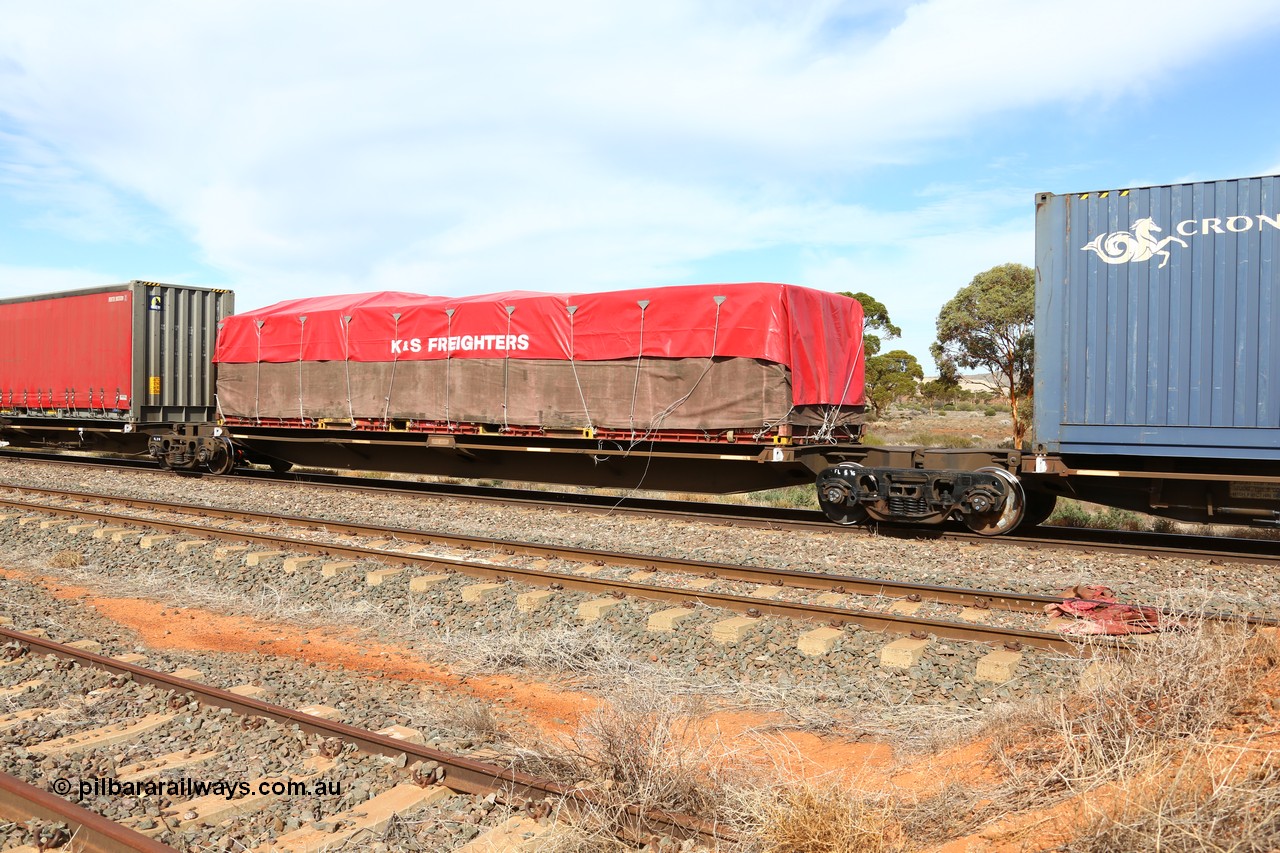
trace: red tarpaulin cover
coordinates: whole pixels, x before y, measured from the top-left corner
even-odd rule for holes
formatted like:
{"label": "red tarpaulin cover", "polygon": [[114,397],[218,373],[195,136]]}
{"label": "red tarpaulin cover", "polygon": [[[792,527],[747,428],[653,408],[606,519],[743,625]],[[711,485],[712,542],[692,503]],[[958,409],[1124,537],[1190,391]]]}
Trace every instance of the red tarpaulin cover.
{"label": "red tarpaulin cover", "polygon": [[572,359],[590,361],[648,357],[676,358],[749,357],[786,365],[791,370],[794,405],[863,405],[862,311],[858,301],[836,294],[773,282],[676,286],[587,294],[551,294],[519,291],[464,297],[433,297],[396,291],[292,300],[226,318],[218,337],[215,361],[225,363],[320,361],[380,362],[456,358]]}

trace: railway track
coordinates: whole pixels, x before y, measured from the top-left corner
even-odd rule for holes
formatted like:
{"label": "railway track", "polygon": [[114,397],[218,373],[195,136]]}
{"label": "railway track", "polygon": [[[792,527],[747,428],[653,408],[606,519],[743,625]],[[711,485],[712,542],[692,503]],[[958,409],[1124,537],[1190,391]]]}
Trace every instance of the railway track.
{"label": "railway track", "polygon": [[[180,786],[182,793],[156,816],[114,822],[61,796],[74,791],[87,801],[99,794],[86,795],[87,776],[72,780],[61,777],[49,783],[51,791],[0,773],[0,816],[23,821],[33,818],[69,826],[79,849],[91,851],[142,851],[152,853],[174,849],[154,840],[164,832],[176,838],[184,828],[215,825],[268,806],[279,796],[277,783],[285,780],[309,786],[326,774],[343,770],[337,760],[351,744],[363,755],[388,757],[401,772],[391,774],[391,785],[347,813],[326,816],[319,826],[271,839],[272,851],[310,851],[342,843],[358,833],[386,823],[391,815],[437,801],[451,793],[487,797],[523,813],[494,828],[495,833],[540,832],[534,816],[547,814],[556,803],[574,810],[593,805],[593,793],[463,755],[452,754],[418,743],[404,730],[369,731],[328,718],[325,708],[289,708],[256,699],[251,685],[224,691],[177,673],[166,673],[92,651],[92,643],[62,644],[34,634],[0,627],[0,644],[10,654],[0,661],[0,694],[7,697],[10,712],[0,717],[0,742],[14,729],[59,712],[49,707],[12,709],[30,688],[71,668],[23,667],[43,654],[115,677],[86,694],[75,683],[66,689],[74,701],[93,701],[136,684],[158,688],[160,700],[140,709],[149,712],[101,726],[100,721],[62,737],[30,746],[29,751],[40,756],[94,755],[94,751],[125,755],[130,740],[143,738],[164,727],[183,729],[182,720],[201,714],[195,707],[230,711],[245,731],[254,731],[268,721],[309,736],[309,758],[291,774],[274,774],[268,782],[243,783],[239,798],[218,794],[182,800],[192,786]],[[663,835],[675,839],[732,840],[732,833],[690,816],[630,810],[621,823],[625,832],[641,838]],[[137,767],[111,765],[115,783],[141,784],[167,773],[194,772],[214,754],[202,746],[199,734],[181,738],[183,748]],[[245,848],[264,839],[236,839]],[[91,756],[81,767],[97,767]]]}
{"label": "railway track", "polygon": [[[64,833],[59,827],[68,826],[67,839],[74,838],[76,843],[74,849],[90,853],[121,853],[128,850],[137,853],[174,853],[174,849],[68,801],[59,796],[6,773],[0,773],[0,819],[15,822],[39,821],[57,826],[57,841],[62,841]],[[14,848],[13,853],[41,853],[39,845],[28,845],[22,848]]]}
{"label": "railway track", "polygon": [[[375,495],[419,495],[509,506],[547,508],[594,514],[663,517],[745,527],[843,535],[867,534],[868,527],[837,527],[816,510],[588,494],[439,483],[424,483],[309,472],[278,473],[260,469],[241,469],[223,479],[263,482],[303,483],[314,487]],[[1024,532],[993,537],[979,535],[959,527],[921,527],[878,525],[873,532],[882,536],[1035,548],[1059,549],[1088,553],[1108,553],[1147,557],[1196,559],[1272,566],[1280,564],[1280,551],[1273,540],[1042,526]],[[55,464],[82,465],[161,472],[159,465],[148,460],[109,459],[2,450],[0,456]]]}
{"label": "railway track", "polygon": [[[0,497],[0,508],[78,518],[109,526],[142,527],[191,537],[249,543],[275,555],[288,553],[371,560],[419,570],[429,576],[443,568],[465,575],[500,582],[513,581],[536,587],[577,591],[602,599],[627,597],[686,606],[713,606],[754,617],[772,616],[820,623],[835,630],[851,624],[867,630],[995,644],[1014,649],[1026,647],[1076,653],[1081,644],[1053,631],[987,621],[994,610],[1041,616],[1045,605],[1060,601],[1059,597],[921,584],[861,577],[657,557],[344,522],[154,500],[124,499],[106,495],[29,487],[7,487],[42,500],[22,500]],[[956,619],[913,615],[926,601],[962,609]],[[603,566],[629,571],[625,576],[596,576]],[[713,584],[749,585],[751,589],[711,590]],[[1251,624],[1273,624],[1269,619],[1244,617]],[[290,532],[288,536],[268,529],[282,526]],[[778,598],[783,591],[793,593],[793,600]]]}

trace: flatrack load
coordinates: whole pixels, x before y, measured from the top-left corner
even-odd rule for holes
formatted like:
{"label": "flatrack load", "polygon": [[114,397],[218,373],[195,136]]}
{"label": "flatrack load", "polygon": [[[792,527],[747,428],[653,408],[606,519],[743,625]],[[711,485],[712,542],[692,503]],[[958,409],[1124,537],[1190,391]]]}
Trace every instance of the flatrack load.
{"label": "flatrack load", "polygon": [[559,435],[594,438],[769,442],[772,436],[792,442],[849,440],[859,433],[864,405],[861,305],[846,296],[783,284],[747,283],[679,286],[589,294],[502,293],[458,298],[390,292],[293,300],[227,318],[218,337],[216,353],[219,416],[231,426],[360,429],[462,434]]}

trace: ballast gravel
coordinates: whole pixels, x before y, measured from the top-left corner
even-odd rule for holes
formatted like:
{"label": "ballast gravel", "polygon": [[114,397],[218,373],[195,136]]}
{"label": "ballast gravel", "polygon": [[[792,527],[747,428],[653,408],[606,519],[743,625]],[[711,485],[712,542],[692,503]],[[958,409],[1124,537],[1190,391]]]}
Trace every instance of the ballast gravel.
{"label": "ballast gravel", "polygon": [[[414,651],[424,662],[447,662],[462,672],[529,671],[592,691],[642,683],[659,692],[717,697],[732,704],[790,712],[798,725],[838,719],[834,732],[854,738],[864,733],[851,723],[863,709],[955,708],[964,712],[1069,687],[1079,679],[1082,660],[1028,650],[1011,681],[977,682],[973,673],[990,646],[934,639],[920,663],[905,669],[882,666],[880,652],[891,637],[847,627],[831,652],[815,658],[798,652],[797,639],[815,626],[774,618],[759,618],[736,643],[717,642],[714,624],[735,614],[700,607],[669,634],[645,630],[650,615],[667,607],[629,598],[589,624],[578,616],[586,595],[560,590],[527,612],[517,606],[517,596],[533,588],[507,582],[486,600],[464,602],[461,591],[478,580],[453,573],[421,593],[409,590],[415,569],[366,586],[365,573],[387,565],[367,560],[332,578],[313,570],[280,571],[281,556],[249,568],[240,556],[217,562],[210,547],[180,554],[168,546],[149,549],[8,521],[0,522],[5,566],[84,586],[97,594],[149,598],[173,608],[197,607],[257,619],[330,627]],[[590,515],[555,509],[511,508],[429,497],[352,494],[300,484],[255,483],[138,472],[100,471],[11,460],[0,458],[0,484],[39,486],[551,544],[1049,595],[1084,582],[1108,584],[1127,600],[1280,616],[1280,580],[1256,567],[1158,559],[893,539],[840,531],[804,533],[732,528],[703,522]],[[0,669],[0,687],[33,684],[0,700],[0,716],[25,708],[56,706],[59,712],[0,734],[0,768],[40,785],[58,775],[86,779],[174,752],[198,736],[217,754],[200,774],[241,778],[288,772],[318,747],[308,735],[274,724],[248,730],[225,713],[91,671],[55,674],[79,679],[72,702],[50,676],[65,663],[32,654]],[[521,732],[523,722],[500,707],[489,707],[480,729],[446,689],[316,666],[301,647],[295,655],[172,652],[143,647],[137,636],[77,601],[57,600],[39,586],[15,575],[0,578],[0,610],[19,629],[43,628],[53,640],[96,639],[111,656],[140,651],[151,669],[200,669],[204,683],[226,688],[251,683],[265,688],[265,700],[286,706],[331,705],[345,722],[370,729],[402,724],[420,730],[429,744],[454,753],[492,747],[500,731]],[[306,809],[290,803],[252,813],[237,824],[184,829],[161,837],[179,848],[224,849],[236,838],[274,838],[367,799],[405,773],[393,761],[342,753],[343,794]],[[512,814],[489,800],[458,796],[397,820],[381,838],[366,838],[360,849],[452,849]],[[167,709],[180,715],[177,725],[147,733],[124,747],[49,757],[34,748],[51,739]],[[101,797],[91,805],[108,816],[159,826],[166,806]],[[31,841],[37,828],[0,827],[0,847]],[[719,581],[719,590],[741,592],[747,588]],[[918,615],[942,615],[927,603]]]}
{"label": "ballast gravel", "polygon": [[[30,687],[6,695],[5,716],[26,709],[51,709],[36,719],[0,730],[0,770],[49,791],[65,784],[74,802],[180,849],[244,849],[307,827],[333,832],[344,827],[335,816],[354,811],[377,794],[413,780],[413,770],[401,759],[359,754],[353,746],[338,744],[290,725],[236,715],[231,710],[199,705],[186,696],[33,652],[0,668],[0,688]],[[397,839],[395,849],[439,850],[457,847],[524,808],[497,806],[493,798],[455,794],[401,816],[389,833]],[[98,729],[106,722],[133,724],[155,715],[168,717],[163,724],[119,743],[69,751],[50,751],[45,747],[53,740]],[[259,785],[287,778],[306,782],[306,789],[214,815],[203,809],[250,802]],[[191,755],[199,759],[184,766],[156,770],[146,778],[160,787],[139,793],[110,784],[137,783],[129,774]],[[0,828],[0,844],[33,842],[39,828],[3,824]],[[195,785],[213,786],[213,802],[201,805]],[[365,833],[366,842],[377,842],[378,835]],[[235,795],[225,791],[244,785]]]}
{"label": "ballast gravel", "polygon": [[93,470],[0,457],[0,483],[80,490],[131,498],[148,498],[371,524],[728,563],[845,574],[904,581],[1053,595],[1081,583],[1104,583],[1126,600],[1147,603],[1181,602],[1191,606],[1276,616],[1280,613],[1280,578],[1248,564],[1213,565],[1205,561],[1028,549],[996,543],[971,545],[882,537],[837,529],[826,532],[773,531],[670,519],[586,514],[570,510],[530,507],[500,508],[490,504],[425,496],[351,493],[299,483],[249,482],[206,477],[196,479],[154,472]]}
{"label": "ballast gravel", "polygon": [[[812,658],[796,650],[796,640],[814,626],[765,617],[734,644],[715,641],[712,624],[735,614],[702,609],[671,634],[650,633],[644,626],[658,605],[630,599],[588,626],[576,615],[585,595],[560,590],[529,613],[516,608],[516,595],[532,588],[507,583],[488,601],[463,602],[460,589],[476,581],[455,574],[423,593],[409,591],[410,571],[388,578],[380,586],[365,586],[364,573],[386,565],[361,561],[350,571],[328,579],[311,570],[284,575],[275,563],[246,568],[239,559],[212,561],[207,548],[180,555],[167,548],[148,549],[10,523],[0,528],[14,557],[39,567],[56,549],[74,549],[85,565],[57,571],[61,576],[130,594],[250,616],[359,627],[378,639],[415,649],[428,660],[447,654],[455,664],[493,672],[527,665],[582,677],[610,669],[694,694],[774,696],[779,707],[801,694],[848,709],[862,705],[946,704],[970,708],[1054,690],[1078,679],[1080,661],[1028,650],[1013,679],[1001,684],[974,681],[977,660],[992,650],[983,644],[934,641],[920,663],[905,670],[881,666],[880,653],[890,637],[848,628],[829,654]],[[799,533],[724,527],[704,522],[587,515],[556,509],[512,508],[421,496],[349,494],[302,484],[257,483],[134,472],[107,472],[0,459],[0,481],[365,523],[612,550],[960,586],[1049,594],[1085,582],[1109,584],[1125,599],[1275,615],[1280,581],[1255,567],[1025,549],[1001,544],[967,546],[848,533]],[[546,657],[558,651],[566,658],[560,667]],[[551,646],[548,655],[529,654],[537,646]]]}

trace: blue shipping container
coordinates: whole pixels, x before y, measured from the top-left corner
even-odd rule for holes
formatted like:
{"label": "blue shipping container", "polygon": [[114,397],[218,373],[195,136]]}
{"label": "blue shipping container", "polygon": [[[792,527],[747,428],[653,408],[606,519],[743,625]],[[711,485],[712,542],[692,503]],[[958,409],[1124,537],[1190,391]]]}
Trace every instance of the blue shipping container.
{"label": "blue shipping container", "polygon": [[1280,460],[1280,177],[1274,176],[1066,195],[1039,194],[1036,217],[1036,346],[1033,449],[1045,453]]}

